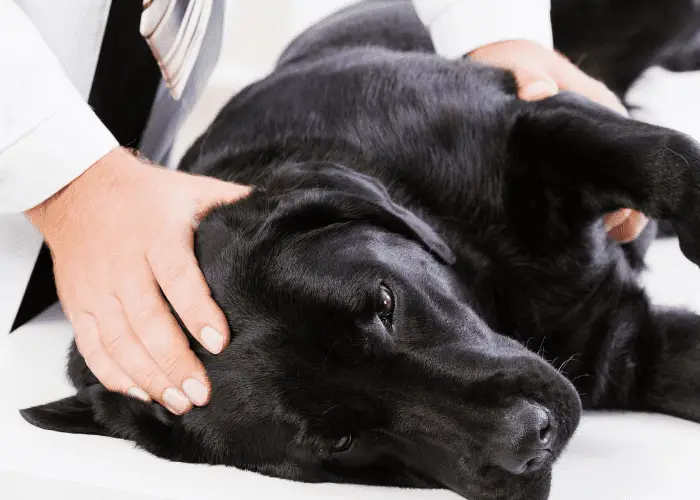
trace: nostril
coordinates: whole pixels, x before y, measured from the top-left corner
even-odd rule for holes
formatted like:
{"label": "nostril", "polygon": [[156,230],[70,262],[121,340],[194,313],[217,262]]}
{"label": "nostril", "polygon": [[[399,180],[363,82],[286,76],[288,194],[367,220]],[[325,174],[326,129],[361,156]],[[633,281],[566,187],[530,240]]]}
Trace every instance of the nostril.
{"label": "nostril", "polygon": [[496,463],[506,470],[515,474],[529,473],[540,469],[551,455],[552,446],[556,436],[555,425],[548,411],[540,405],[521,400],[508,413],[505,417],[503,426],[497,437],[495,455]]}
{"label": "nostril", "polygon": [[547,443],[551,442],[551,439],[553,434],[552,429],[551,422],[548,417],[546,422],[540,430],[539,434],[539,438],[542,443]]}
{"label": "nostril", "polygon": [[526,403],[516,410],[516,417],[520,422],[521,429],[524,442],[535,448],[550,441],[553,435],[552,422],[549,412],[544,408],[538,404]]}

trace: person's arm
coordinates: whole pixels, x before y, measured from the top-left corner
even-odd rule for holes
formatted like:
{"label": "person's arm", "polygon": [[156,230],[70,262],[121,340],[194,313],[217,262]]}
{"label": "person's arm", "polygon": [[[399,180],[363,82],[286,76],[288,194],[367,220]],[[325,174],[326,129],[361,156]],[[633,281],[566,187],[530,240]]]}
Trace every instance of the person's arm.
{"label": "person's arm", "polygon": [[551,4],[550,0],[412,0],[419,17],[429,30],[437,53],[448,58],[460,58],[476,49],[493,43],[511,40],[525,40],[537,43],[548,48],[553,48],[552,31],[550,16]]}
{"label": "person's arm", "polygon": [[183,414],[196,405],[207,405],[212,389],[201,361],[197,357],[169,307],[173,308],[192,335],[214,355],[224,350],[230,335],[226,317],[214,301],[193,250],[196,222],[215,206],[234,202],[249,191],[247,186],[171,171],[150,164],[121,148],[71,84],[27,16],[10,0],[0,0],[0,63],[3,71],[0,80],[0,212],[22,212],[42,235],[51,252],[56,285],[63,310],[74,327],[76,345],[91,372],[106,388],[147,401],[156,401],[176,414]]}
{"label": "person's arm", "polygon": [[0,0],[0,66],[2,70],[0,81],[0,213],[23,212],[41,203],[68,184],[119,144],[96,116],[68,79],[54,55],[23,11],[11,0]]}

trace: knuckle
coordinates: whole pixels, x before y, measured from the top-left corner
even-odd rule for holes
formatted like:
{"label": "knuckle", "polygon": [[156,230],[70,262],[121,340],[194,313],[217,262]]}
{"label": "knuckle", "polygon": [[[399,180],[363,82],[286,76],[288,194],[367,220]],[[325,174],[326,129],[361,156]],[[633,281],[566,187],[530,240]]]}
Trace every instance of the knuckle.
{"label": "knuckle", "polygon": [[180,365],[183,358],[180,353],[174,353],[164,357],[159,364],[160,364],[167,376],[171,376],[177,369]]}
{"label": "knuckle", "polygon": [[134,316],[134,321],[136,322],[143,323],[149,321],[153,318],[160,314],[167,312],[166,308],[160,301],[156,300],[149,300],[144,303],[135,311]]}
{"label": "knuckle", "polygon": [[173,265],[168,268],[165,274],[165,278],[166,284],[171,285],[177,284],[183,281],[187,277],[189,266],[188,262],[181,262]]}
{"label": "knuckle", "polygon": [[146,392],[153,395],[156,388],[156,382],[158,373],[155,371],[150,371],[144,375],[135,377],[138,385]]}
{"label": "knuckle", "polygon": [[189,301],[185,306],[180,308],[176,311],[181,318],[189,320],[190,321],[197,317],[201,308],[199,304],[195,301]]}
{"label": "knuckle", "polygon": [[113,356],[118,353],[121,349],[123,345],[124,341],[124,337],[122,335],[118,335],[107,339],[106,338],[104,343],[105,349],[110,356]]}
{"label": "knuckle", "polygon": [[152,320],[148,326],[142,326],[134,331],[147,351],[155,361],[162,365],[176,353],[180,357],[189,347],[189,343],[187,339],[176,324],[172,324],[168,321],[164,321],[165,317],[158,320]]}

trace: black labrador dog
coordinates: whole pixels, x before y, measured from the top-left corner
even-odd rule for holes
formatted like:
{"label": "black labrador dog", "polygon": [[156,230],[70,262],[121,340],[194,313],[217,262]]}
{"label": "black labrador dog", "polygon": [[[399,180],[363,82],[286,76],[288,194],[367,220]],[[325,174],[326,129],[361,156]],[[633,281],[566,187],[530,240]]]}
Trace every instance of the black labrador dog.
{"label": "black labrador dog", "polygon": [[[568,92],[536,103],[518,100],[512,74],[467,60],[448,61],[434,55],[431,40],[408,1],[365,2],[330,17],[300,36],[285,52],[273,73],[235,96],[182,160],[182,170],[256,186],[247,200],[217,208],[198,226],[195,251],[214,297],[226,314],[234,337],[228,350],[214,357],[192,342],[213,382],[212,403],[178,418],[160,407],[107,391],[94,377],[73,345],[68,368],[77,396],[23,411],[26,420],[44,429],[124,438],[165,459],[228,465],[294,480],[448,488],[472,500],[543,500],[548,497],[552,465],[574,433],[583,408],[658,412],[700,422],[700,315],[654,307],[637,281],[644,254],[656,231],[653,222],[637,242],[622,246],[607,238],[601,217],[621,207],[632,207],[671,225],[687,258],[700,264],[700,145],[678,132],[627,119]],[[695,69],[698,54],[687,48],[694,38],[686,33],[696,18],[694,1],[554,1],[553,14],[556,45],[600,78],[622,95],[649,64],[666,64],[682,70]]]}

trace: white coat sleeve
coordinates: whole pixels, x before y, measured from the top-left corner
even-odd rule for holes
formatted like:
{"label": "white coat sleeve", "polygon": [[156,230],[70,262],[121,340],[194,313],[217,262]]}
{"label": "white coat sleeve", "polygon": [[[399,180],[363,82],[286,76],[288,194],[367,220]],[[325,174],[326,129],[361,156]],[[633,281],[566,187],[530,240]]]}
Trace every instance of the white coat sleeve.
{"label": "white coat sleeve", "polygon": [[429,30],[437,53],[447,58],[459,58],[479,47],[497,42],[509,40],[527,40],[537,42],[549,48],[553,48],[552,28],[550,15],[551,7],[551,0],[412,0],[419,17]]}
{"label": "white coat sleeve", "polygon": [[68,79],[54,55],[25,14],[12,0],[0,0],[0,116],[0,213],[22,212],[44,201],[80,175],[99,159],[118,145],[117,141],[101,122]]}

